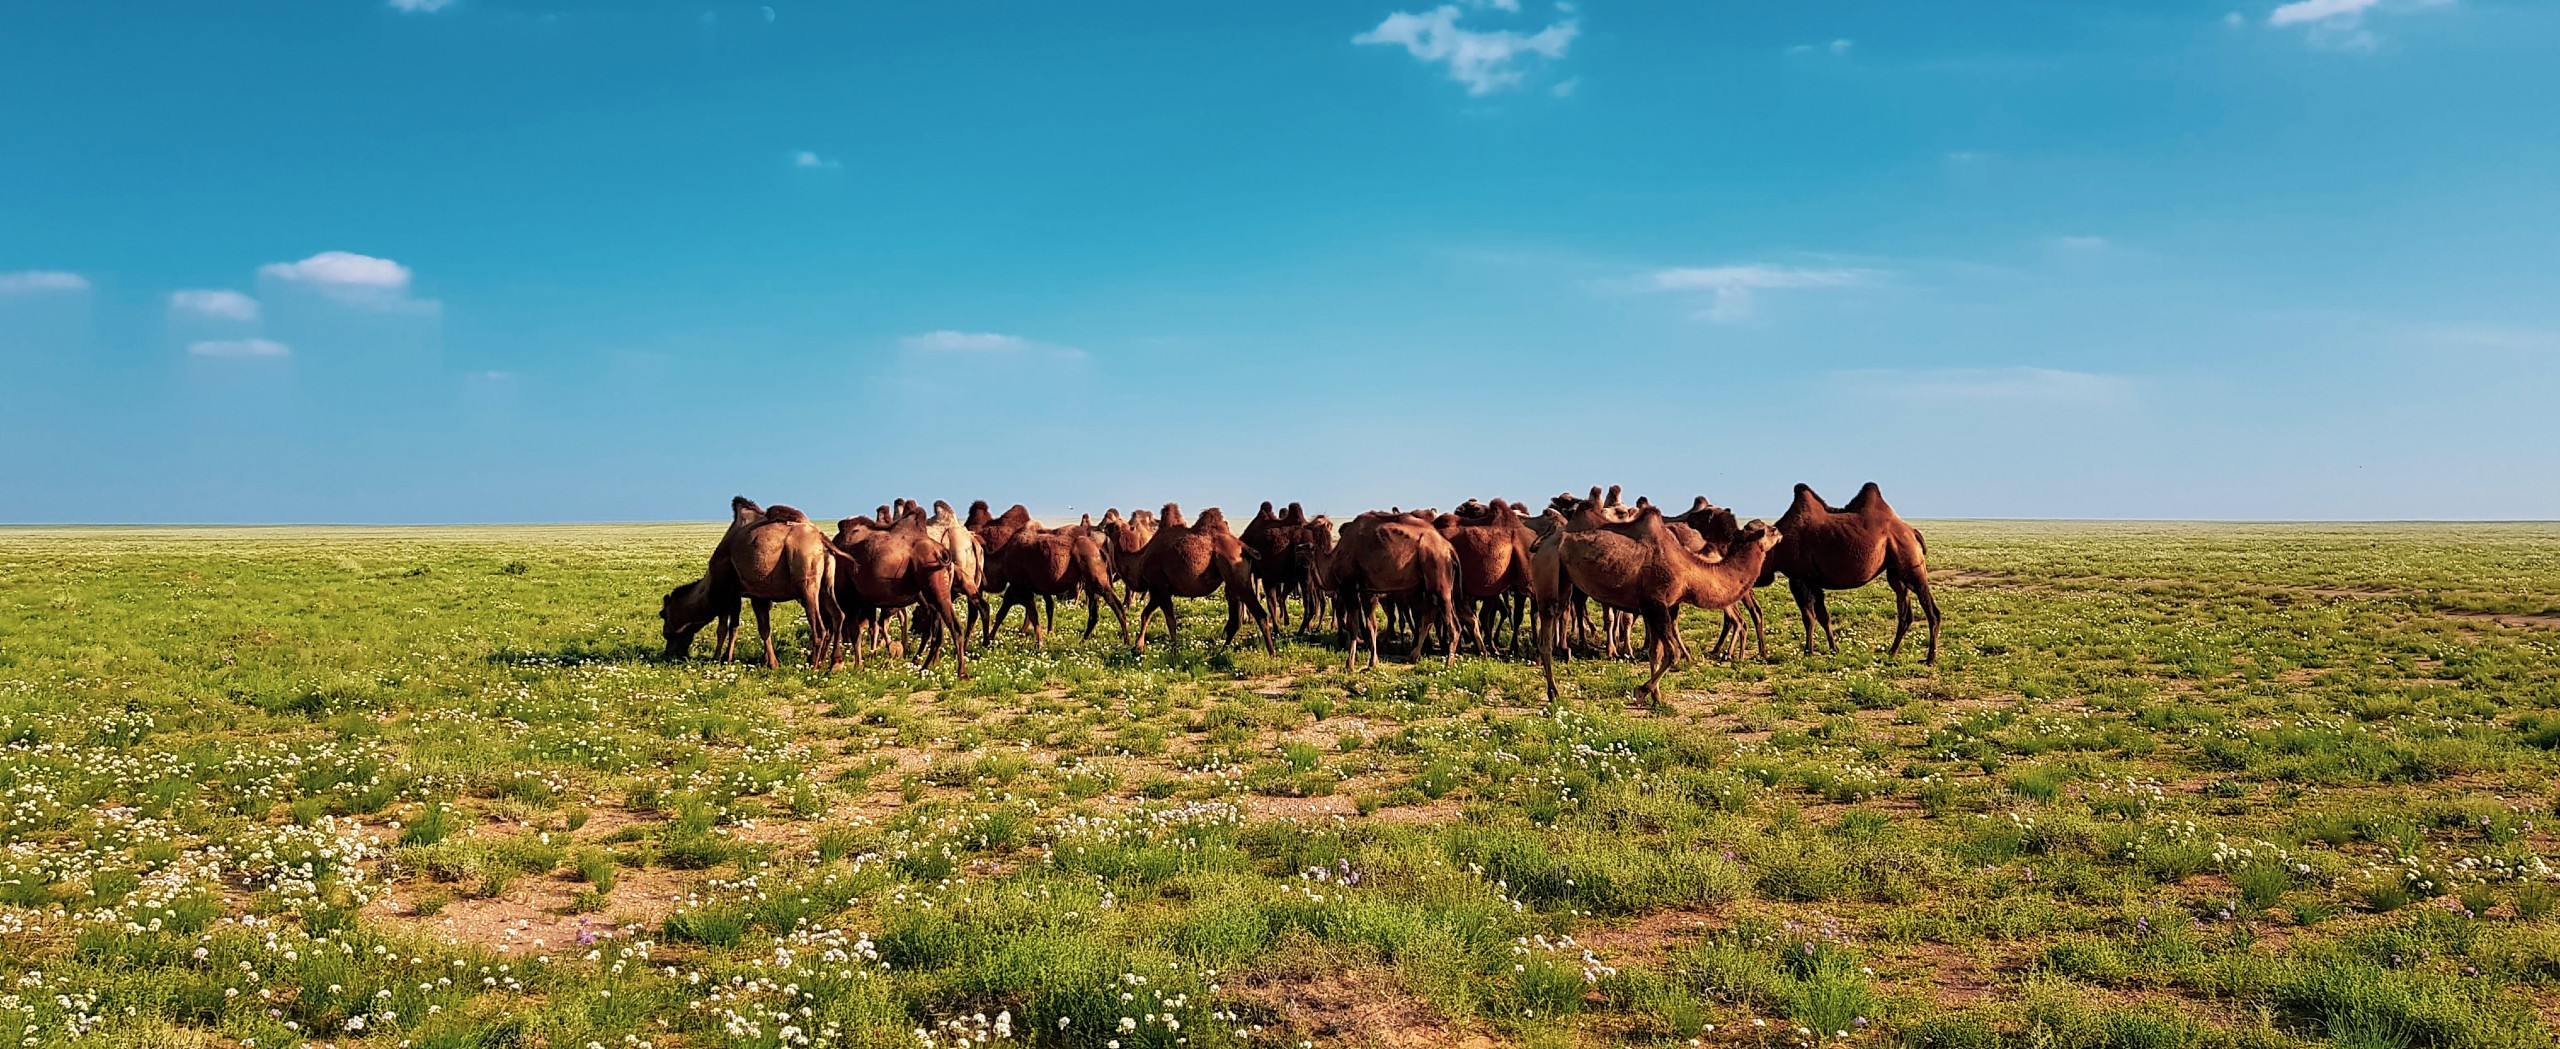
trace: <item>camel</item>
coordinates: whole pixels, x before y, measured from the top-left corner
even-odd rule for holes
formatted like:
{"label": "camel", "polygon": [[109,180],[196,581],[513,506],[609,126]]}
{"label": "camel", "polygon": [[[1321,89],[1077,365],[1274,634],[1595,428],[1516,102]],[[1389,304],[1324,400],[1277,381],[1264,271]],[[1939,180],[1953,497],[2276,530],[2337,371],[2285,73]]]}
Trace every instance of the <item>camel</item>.
{"label": "camel", "polygon": [[1347,669],[1356,670],[1359,645],[1365,639],[1371,651],[1371,668],[1378,663],[1378,634],[1374,609],[1378,598],[1401,599],[1414,613],[1413,656],[1417,664],[1423,656],[1425,615],[1434,617],[1446,646],[1446,665],[1453,665],[1460,640],[1456,618],[1456,593],[1459,571],[1457,551],[1423,514],[1363,513],[1344,528],[1326,569],[1333,589],[1334,614],[1347,652]]}
{"label": "camel", "polygon": [[825,535],[798,510],[787,506],[761,507],[742,496],[732,498],[733,518],[701,580],[675,589],[662,598],[662,632],[670,659],[683,659],[700,628],[716,619],[722,624],[716,646],[718,659],[733,658],[737,622],[736,601],[743,596],[753,607],[769,668],[779,667],[770,620],[771,605],[777,601],[797,601],[803,606],[811,637],[811,666],[832,666],[838,654],[844,616],[834,597],[834,561],[827,555]]}
{"label": "camel", "polygon": [[[986,596],[986,552],[977,532],[965,526],[948,502],[937,499],[925,528],[926,534],[946,550],[951,558],[951,586],[955,603],[966,603],[968,623],[975,623],[987,616],[988,604]],[[921,507],[909,500],[907,506],[920,513]]]}
{"label": "camel", "polygon": [[1138,557],[1159,530],[1160,523],[1154,513],[1143,509],[1134,511],[1124,520],[1116,508],[1110,508],[1096,527],[1103,535],[1105,552],[1114,577],[1122,582],[1125,590],[1124,600],[1131,604],[1137,604],[1142,592],[1129,584],[1129,578]]}
{"label": "camel", "polygon": [[[1673,636],[1675,609],[1684,604],[1722,611],[1728,615],[1757,581],[1769,550],[1780,541],[1784,532],[1756,520],[1741,530],[1714,559],[1687,548],[1656,509],[1648,505],[1626,529],[1603,527],[1561,531],[1553,538],[1554,552],[1547,560],[1561,579],[1544,581],[1549,586],[1566,583],[1608,606],[1634,611],[1647,627],[1646,647],[1651,673],[1637,693],[1659,702],[1659,680],[1670,666],[1678,648]],[[1559,611],[1541,610],[1539,629],[1540,663],[1547,680],[1551,702],[1555,697],[1551,652],[1564,631]]]}
{"label": "camel", "polygon": [[1017,604],[1023,608],[1033,634],[1035,647],[1045,645],[1045,635],[1054,618],[1055,598],[1083,593],[1086,603],[1087,620],[1082,639],[1089,640],[1098,621],[1099,603],[1108,604],[1118,621],[1124,644],[1130,641],[1124,603],[1111,585],[1105,556],[1099,538],[1078,528],[1050,530],[1033,528],[1016,533],[1008,543],[1001,574],[1007,582],[1002,603],[995,612],[991,633]]}
{"label": "camel", "polygon": [[1887,658],[1895,657],[1913,622],[1912,597],[1916,593],[1929,630],[1926,664],[1935,664],[1941,619],[1927,580],[1925,538],[1886,503],[1877,484],[1869,481],[1845,507],[1831,508],[1806,484],[1795,485],[1792,504],[1776,525],[1788,538],[1769,554],[1757,585],[1767,586],[1784,573],[1803,622],[1806,655],[1813,655],[1813,630],[1817,619],[1830,652],[1838,652],[1825,592],[1861,588],[1881,575],[1895,594],[1898,620]]}
{"label": "camel", "polygon": [[[928,669],[938,660],[945,636],[953,639],[957,676],[967,679],[967,636],[954,606],[951,552],[930,536],[930,521],[920,512],[908,512],[886,529],[861,516],[842,519],[831,545],[837,556],[837,596],[852,623],[877,626],[891,610],[922,606],[929,645],[925,665]],[[863,667],[863,646],[857,643],[854,654],[857,671]]]}
{"label": "camel", "polygon": [[1240,540],[1255,554],[1251,564],[1275,621],[1285,625],[1288,619],[1288,601],[1294,593],[1306,608],[1301,629],[1314,618],[1321,592],[1304,587],[1314,530],[1301,504],[1293,502],[1277,513],[1267,500],[1240,534]]}
{"label": "camel", "polygon": [[1491,654],[1491,634],[1498,635],[1502,618],[1509,616],[1513,630],[1512,646],[1516,648],[1530,585],[1530,555],[1538,536],[1509,502],[1498,498],[1489,505],[1471,501],[1434,523],[1440,533],[1453,546],[1459,568],[1458,599],[1481,606],[1481,611],[1462,617],[1480,652]]}
{"label": "camel", "polygon": [[[1021,504],[1015,504],[1000,516],[991,515],[984,499],[972,502],[965,527],[980,543],[983,569],[982,589],[1001,592],[1008,586],[1001,569],[1006,547],[1019,532],[1039,526]],[[983,599],[970,607],[969,628],[975,632],[987,608]],[[984,641],[992,644],[995,634],[993,617],[985,617]]]}
{"label": "camel", "polygon": [[1169,649],[1179,650],[1174,599],[1205,597],[1224,588],[1229,614],[1223,643],[1232,645],[1245,612],[1249,611],[1269,654],[1277,654],[1269,616],[1254,589],[1246,548],[1229,530],[1222,511],[1214,507],[1203,511],[1197,523],[1186,524],[1176,503],[1165,504],[1155,532],[1131,564],[1126,578],[1130,591],[1148,595],[1135,634],[1135,650],[1143,655],[1149,619],[1161,608],[1167,625]]}
{"label": "camel", "polygon": [[[1690,528],[1695,541],[1689,544],[1692,550],[1721,552],[1742,529],[1737,517],[1730,509],[1714,506],[1703,496],[1696,496],[1690,509],[1673,520],[1673,528]],[[1755,590],[1743,597],[1742,606],[1747,614],[1763,661],[1768,658],[1764,625]],[[1727,631],[1739,631],[1739,622],[1728,619],[1723,629]],[[1724,633],[1720,632],[1716,650],[1720,652],[1725,641]]]}

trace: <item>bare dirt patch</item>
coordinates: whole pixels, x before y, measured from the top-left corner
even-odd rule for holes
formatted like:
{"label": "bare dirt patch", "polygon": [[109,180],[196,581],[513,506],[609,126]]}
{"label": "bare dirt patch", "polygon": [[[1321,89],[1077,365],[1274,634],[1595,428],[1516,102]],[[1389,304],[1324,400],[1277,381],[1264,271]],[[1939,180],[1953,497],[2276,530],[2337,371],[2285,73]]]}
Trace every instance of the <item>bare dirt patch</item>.
{"label": "bare dirt patch", "polygon": [[1721,920],[1721,910],[1712,908],[1678,908],[1644,915],[1624,925],[1594,927],[1575,933],[1576,941],[1606,960],[1650,961],[1659,958],[1675,948],[1695,942]]}
{"label": "bare dirt patch", "polygon": [[627,937],[655,928],[687,893],[694,879],[664,870],[625,869],[617,875],[618,883],[601,914],[569,914],[571,900],[586,885],[555,877],[519,878],[501,898],[452,899],[431,916],[416,914],[421,889],[410,887],[379,899],[366,909],[372,918],[411,933],[521,955],[562,954],[601,941]]}
{"label": "bare dirt patch", "polygon": [[1246,1002],[1271,1010],[1279,1023],[1300,1036],[1339,1045],[1399,1049],[1448,1046],[1488,1049],[1495,1044],[1487,1037],[1451,1031],[1449,1019],[1427,1003],[1408,994],[1390,973],[1373,969],[1252,974],[1227,984],[1227,990]]}

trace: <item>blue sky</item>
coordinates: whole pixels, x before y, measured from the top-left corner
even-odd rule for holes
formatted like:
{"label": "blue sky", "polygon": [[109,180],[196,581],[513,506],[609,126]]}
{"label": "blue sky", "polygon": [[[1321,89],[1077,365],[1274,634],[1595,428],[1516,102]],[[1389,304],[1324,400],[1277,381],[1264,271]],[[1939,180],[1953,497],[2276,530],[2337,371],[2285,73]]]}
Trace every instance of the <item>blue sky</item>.
{"label": "blue sky", "polygon": [[14,5],[0,42],[0,468],[0,521],[500,521],[712,518],[735,491],[833,516],[902,496],[1083,508],[1297,499],[1332,510],[1544,495],[1601,482],[1773,516],[1799,479],[1841,500],[1872,478],[1913,517],[2560,518],[2560,5],[2534,0],[1643,2],[692,4],[542,0],[309,0],[263,4]]}

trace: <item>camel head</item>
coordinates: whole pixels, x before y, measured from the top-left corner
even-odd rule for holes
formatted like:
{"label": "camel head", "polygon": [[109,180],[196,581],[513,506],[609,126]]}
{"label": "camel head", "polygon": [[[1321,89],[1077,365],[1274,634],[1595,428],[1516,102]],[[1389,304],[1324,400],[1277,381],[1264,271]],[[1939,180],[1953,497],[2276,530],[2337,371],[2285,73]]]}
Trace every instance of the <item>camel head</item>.
{"label": "camel head", "polygon": [[677,586],[663,597],[661,605],[662,634],[665,644],[663,658],[669,661],[680,661],[688,656],[694,639],[702,628],[718,616],[709,597],[709,580],[703,579]]}

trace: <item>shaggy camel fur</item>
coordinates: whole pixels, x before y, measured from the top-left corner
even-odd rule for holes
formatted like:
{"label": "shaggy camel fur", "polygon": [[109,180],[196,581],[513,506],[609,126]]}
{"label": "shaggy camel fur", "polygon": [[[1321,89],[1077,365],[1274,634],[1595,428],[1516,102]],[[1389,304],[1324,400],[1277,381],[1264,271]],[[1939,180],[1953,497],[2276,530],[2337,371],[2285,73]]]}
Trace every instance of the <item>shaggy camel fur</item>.
{"label": "shaggy camel fur", "polygon": [[1344,528],[1327,570],[1333,589],[1334,612],[1347,653],[1347,669],[1357,670],[1357,653],[1363,640],[1369,645],[1372,669],[1378,661],[1377,599],[1401,600],[1415,615],[1412,656],[1418,664],[1425,648],[1424,616],[1437,625],[1445,645],[1447,665],[1453,665],[1460,640],[1456,615],[1459,568],[1455,548],[1432,525],[1431,520],[1420,515],[1370,512],[1360,515]]}
{"label": "shaggy camel fur", "polygon": [[1054,622],[1055,597],[1083,594],[1086,602],[1087,621],[1082,637],[1089,640],[1098,621],[1098,602],[1109,605],[1118,621],[1124,644],[1130,641],[1124,603],[1111,586],[1103,548],[1096,537],[1079,528],[1047,530],[1034,527],[1015,534],[1008,543],[1001,572],[1006,584],[1001,606],[994,613],[994,629],[999,629],[1007,614],[1017,605],[1023,608],[1037,646],[1044,645],[1046,632]]}
{"label": "shaggy camel fur", "polygon": [[718,647],[720,659],[734,655],[737,598],[745,597],[754,609],[768,667],[779,667],[770,620],[771,605],[778,600],[802,603],[810,631],[812,666],[832,665],[844,618],[833,594],[833,559],[827,555],[825,535],[798,510],[785,506],[762,508],[741,496],[732,500],[733,520],[702,580],[674,589],[661,600],[662,631],[669,658],[683,659],[700,627],[716,619],[722,624]]}
{"label": "shaggy camel fur", "polygon": [[1512,647],[1516,648],[1529,591],[1530,553],[1538,539],[1523,516],[1507,501],[1496,498],[1489,506],[1471,501],[1435,523],[1441,535],[1449,541],[1456,554],[1459,571],[1458,597],[1468,604],[1481,606],[1462,617],[1480,652],[1492,654],[1490,635],[1498,636],[1503,618],[1512,622]]}
{"label": "shaggy camel fur", "polygon": [[[890,611],[921,605],[929,647],[924,665],[929,668],[938,660],[945,637],[953,639],[958,677],[967,678],[967,637],[954,605],[952,561],[949,551],[929,535],[929,520],[919,512],[908,512],[886,529],[861,516],[842,519],[832,545],[837,555],[837,594],[851,624],[876,627]],[[856,670],[862,669],[864,646],[854,645]]]}
{"label": "shaggy camel fur", "polygon": [[1160,608],[1167,624],[1169,649],[1179,650],[1174,599],[1205,597],[1224,588],[1229,614],[1223,642],[1231,646],[1248,610],[1269,654],[1277,654],[1270,619],[1255,590],[1245,547],[1228,529],[1226,519],[1218,508],[1203,510],[1197,523],[1186,525],[1176,504],[1165,504],[1154,536],[1139,553],[1126,576],[1130,590],[1148,595],[1134,636],[1135,650],[1143,654],[1149,620]]}
{"label": "shaggy camel fur", "polygon": [[[1645,623],[1651,673],[1638,694],[1659,701],[1659,679],[1668,669],[1675,653],[1673,610],[1684,604],[1730,613],[1756,582],[1769,549],[1780,540],[1782,532],[1755,521],[1726,545],[1719,560],[1688,549],[1655,509],[1647,506],[1627,529],[1601,528],[1562,531],[1557,538],[1556,568],[1570,585],[1608,606],[1634,611]],[[1551,701],[1556,697],[1550,651],[1562,637],[1562,617],[1542,611],[1539,627],[1540,658]]]}
{"label": "shaggy camel fur", "polygon": [[1829,651],[1838,652],[1824,592],[1860,588],[1882,575],[1896,596],[1898,622],[1887,656],[1895,656],[1913,622],[1912,597],[1916,592],[1929,632],[1926,663],[1935,664],[1941,617],[1928,583],[1923,536],[1888,506],[1875,482],[1867,482],[1846,507],[1831,508],[1806,484],[1795,485],[1793,502],[1776,526],[1788,538],[1769,554],[1759,585],[1768,585],[1784,573],[1804,624],[1806,655],[1813,654],[1813,628],[1818,619]]}

